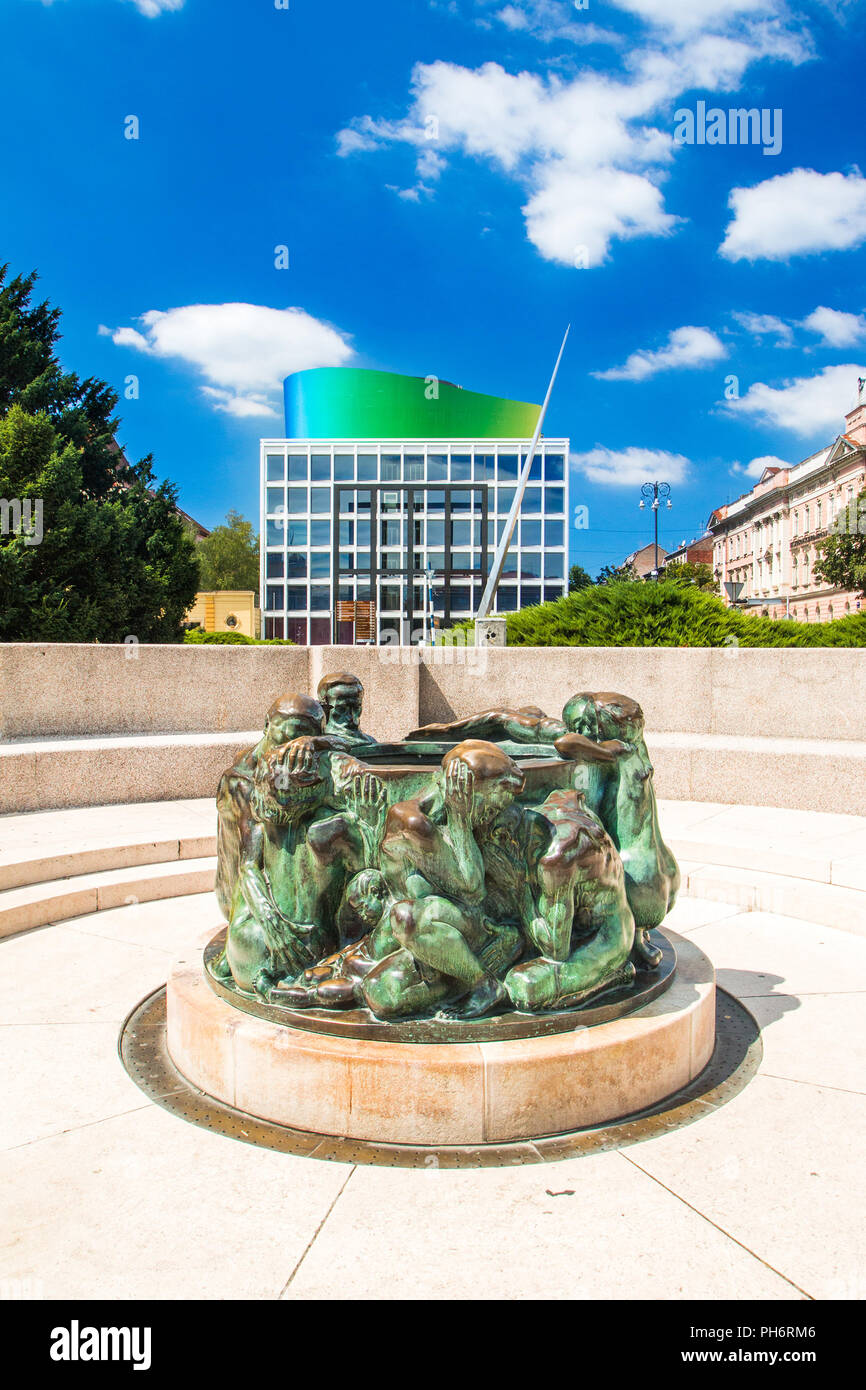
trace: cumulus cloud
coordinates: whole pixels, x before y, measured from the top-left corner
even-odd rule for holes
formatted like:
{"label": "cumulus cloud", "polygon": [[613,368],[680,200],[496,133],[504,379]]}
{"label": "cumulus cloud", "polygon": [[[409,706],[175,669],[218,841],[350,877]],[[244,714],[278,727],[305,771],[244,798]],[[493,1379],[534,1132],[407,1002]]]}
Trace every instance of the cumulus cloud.
{"label": "cumulus cloud", "polygon": [[746,466],[735,462],[730,469],[732,474],[745,476],[759,480],[767,468],[787,469],[790,465],[776,456],[769,455],[753,458]]}
{"label": "cumulus cloud", "polygon": [[731,317],[752,336],[756,338],[772,335],[776,338],[776,346],[786,347],[793,345],[793,331],[789,323],[777,316],[769,314],[760,314],[748,311],[734,311]]}
{"label": "cumulus cloud", "polygon": [[726,402],[726,408],[735,414],[749,417],[759,423],[806,437],[824,433],[835,438],[844,428],[844,415],[856,405],[858,377],[866,377],[866,368],[852,363],[825,368],[816,375],[787,381],[780,387],[772,387],[764,383],[755,383],[743,397]]}
{"label": "cumulus cloud", "polygon": [[665,370],[706,366],[727,356],[727,350],[719,338],[705,327],[684,326],[671,331],[664,346],[655,350],[638,350],[631,354],[622,366],[591,373],[597,378],[607,380],[643,380]]}
{"label": "cumulus cloud", "polygon": [[819,335],[821,340],[821,345],[836,348],[852,346],[861,341],[866,333],[866,319],[865,315],[835,310],[824,306],[819,306],[802,321],[802,326]]}
{"label": "cumulus cloud", "polygon": [[[407,113],[396,120],[361,114],[338,134],[338,150],[343,157],[401,145],[413,148],[418,164],[415,184],[407,190],[390,184],[406,198],[431,196],[450,159],[460,156],[486,163],[520,189],[528,239],[545,259],[580,269],[601,264],[609,257],[612,242],[671,234],[682,219],[666,209],[662,188],[675,152],[670,107],[679,95],[695,90],[736,91],[751,63],[769,57],[799,63],[812,53],[808,41],[776,14],[776,0],[699,0],[700,23],[692,23],[693,0],[678,5],[623,0],[619,8],[630,9],[646,22],[650,32],[630,45],[619,77],[585,65],[570,80],[551,72],[509,71],[493,61],[472,69],[442,60],[415,65]],[[566,21],[581,30],[585,21],[556,0],[513,0],[497,7],[495,18],[517,32],[551,34]],[[483,0],[480,6],[488,17],[493,12]]]}
{"label": "cumulus cloud", "polygon": [[277,414],[273,398],[287,374],[310,368],[343,365],[354,351],[340,331],[297,308],[278,309],[246,303],[227,303],[148,311],[137,320],[139,327],[100,328],[117,346],[135,349],[155,357],[182,362],[199,373],[205,383],[201,389],[214,408],[238,417]]}
{"label": "cumulus cloud", "polygon": [[800,168],[764,181],[750,188],[734,188],[729,197],[729,206],[734,212],[719,253],[730,261],[763,259],[786,260],[795,255],[854,248],[866,240],[866,179],[857,171],[847,175],[837,172],[822,174],[810,169]]}
{"label": "cumulus cloud", "polygon": [[673,485],[685,481],[690,465],[688,459],[681,455],[659,450],[636,447],[619,449],[597,446],[588,452],[570,454],[570,465],[597,485],[615,487],[631,487],[662,477]]}

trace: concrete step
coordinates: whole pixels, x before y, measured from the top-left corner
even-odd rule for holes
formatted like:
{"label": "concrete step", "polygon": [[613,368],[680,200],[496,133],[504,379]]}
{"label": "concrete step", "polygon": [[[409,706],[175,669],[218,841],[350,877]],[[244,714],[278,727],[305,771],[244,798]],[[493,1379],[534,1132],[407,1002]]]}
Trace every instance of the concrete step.
{"label": "concrete step", "polygon": [[151,901],[207,892],[213,890],[216,866],[216,858],[209,856],[176,861],[137,865],[9,889],[0,893],[0,939],[95,912]]}
{"label": "concrete step", "polygon": [[683,896],[737,905],[743,912],[759,911],[813,922],[857,935],[866,935],[866,891],[860,888],[842,886],[780,874],[715,864],[704,864],[680,860]]}

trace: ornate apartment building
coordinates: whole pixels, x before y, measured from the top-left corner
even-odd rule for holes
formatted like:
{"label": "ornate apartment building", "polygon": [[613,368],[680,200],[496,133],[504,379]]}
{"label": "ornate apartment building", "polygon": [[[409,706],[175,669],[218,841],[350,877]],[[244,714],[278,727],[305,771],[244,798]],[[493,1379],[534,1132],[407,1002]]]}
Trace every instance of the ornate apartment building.
{"label": "ornate apartment building", "polygon": [[861,609],[862,594],[833,588],[815,577],[816,545],[844,516],[846,525],[854,512],[850,505],[866,485],[866,401],[861,390],[860,404],[846,416],[846,430],[829,446],[791,468],[768,468],[751,491],[711,514],[708,525],[713,538],[713,565],[726,602],[731,601],[723,586],[730,581],[743,584],[737,601],[775,618],[788,616],[801,621],[829,621]]}

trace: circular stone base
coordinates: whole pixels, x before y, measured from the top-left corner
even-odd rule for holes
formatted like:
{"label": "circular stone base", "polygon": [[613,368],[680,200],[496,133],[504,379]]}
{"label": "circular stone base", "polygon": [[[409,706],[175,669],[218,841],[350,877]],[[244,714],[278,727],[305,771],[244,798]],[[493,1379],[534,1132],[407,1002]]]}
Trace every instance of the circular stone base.
{"label": "circular stone base", "polygon": [[235,1109],[291,1129],[382,1143],[418,1145],[496,1144],[575,1131],[643,1110],[688,1085],[710,1061],[715,1041],[715,985],[712,964],[693,942],[670,933],[677,955],[677,974],[665,994],[625,1017],[572,1032],[541,1037],[470,1043],[394,1043],[313,1033],[242,1013],[216,994],[208,983],[199,944],[174,965],[166,989],[168,1051],[177,1069],[194,1086]]}

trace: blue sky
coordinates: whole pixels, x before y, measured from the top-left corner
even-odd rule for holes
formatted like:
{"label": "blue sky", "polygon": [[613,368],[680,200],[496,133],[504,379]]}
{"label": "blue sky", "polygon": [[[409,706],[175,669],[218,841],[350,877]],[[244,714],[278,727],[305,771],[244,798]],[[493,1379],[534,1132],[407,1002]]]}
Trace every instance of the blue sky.
{"label": "blue sky", "polygon": [[[491,0],[290,0],[288,10],[266,0],[3,0],[0,28],[4,146],[0,257],[16,271],[39,269],[42,293],[63,308],[64,364],[123,388],[129,374],[139,377],[139,399],[121,401],[121,441],[134,457],[153,451],[158,474],[179,484],[181,505],[209,526],[233,507],[257,517],[257,439],[283,434],[278,381],[293,368],[349,364],[441,377],[484,392],[540,401],[567,321],[574,326],[545,431],[572,439],[572,501],[589,507],[590,529],[572,532],[572,557],[594,573],[649,538],[649,520],[637,510],[641,480],[659,476],[675,485],[661,540],[669,546],[700,532],[712,507],[744,492],[766,458],[796,463],[840,432],[866,366],[866,180],[863,176],[862,74],[866,28],[862,4],[765,0]],[[701,101],[707,110],[764,109],[779,152],[765,154],[761,143],[678,143],[674,131]],[[289,269],[275,268],[275,247],[289,246]]]}

